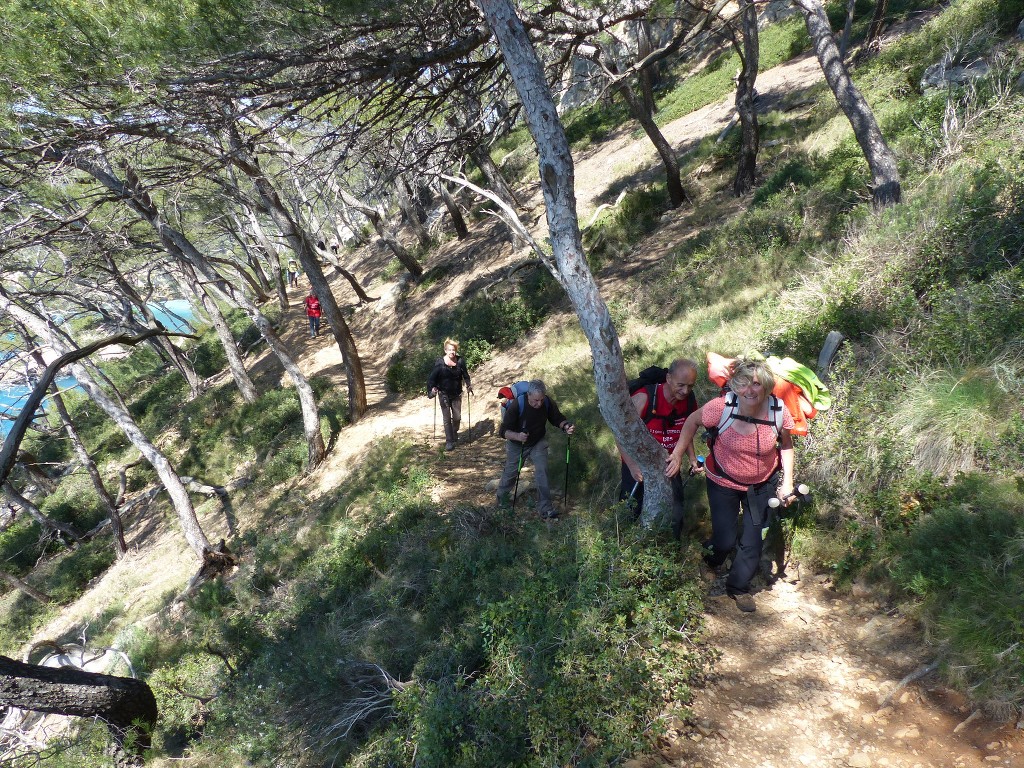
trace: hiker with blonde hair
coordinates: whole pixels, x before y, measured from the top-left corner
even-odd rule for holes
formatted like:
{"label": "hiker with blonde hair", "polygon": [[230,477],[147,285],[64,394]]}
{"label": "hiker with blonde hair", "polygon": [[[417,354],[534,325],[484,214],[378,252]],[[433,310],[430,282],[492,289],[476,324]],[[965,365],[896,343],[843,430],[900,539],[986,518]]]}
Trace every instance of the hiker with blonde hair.
{"label": "hiker with blonde hair", "polygon": [[428,378],[427,387],[429,396],[438,398],[441,409],[446,438],[445,451],[453,450],[457,441],[461,418],[462,386],[464,380],[470,396],[473,394],[471,380],[463,358],[458,355],[459,342],[449,338],[444,341],[444,355],[436,361]]}
{"label": "hiker with blonde hair", "polygon": [[[679,473],[683,455],[691,445],[699,427],[705,427],[709,453],[705,468],[713,535],[705,544],[705,561],[710,568],[721,566],[735,547],[735,554],[726,582],[726,591],[741,611],[752,612],[757,609],[749,586],[757,570],[762,550],[762,532],[769,524],[769,501],[776,496],[785,506],[792,501],[794,481],[793,418],[783,402],[773,395],[774,374],[764,360],[739,357],[732,366],[727,393],[706,403],[688,418],[666,468],[666,476],[673,477]],[[691,460],[692,469],[701,471],[701,467]]]}

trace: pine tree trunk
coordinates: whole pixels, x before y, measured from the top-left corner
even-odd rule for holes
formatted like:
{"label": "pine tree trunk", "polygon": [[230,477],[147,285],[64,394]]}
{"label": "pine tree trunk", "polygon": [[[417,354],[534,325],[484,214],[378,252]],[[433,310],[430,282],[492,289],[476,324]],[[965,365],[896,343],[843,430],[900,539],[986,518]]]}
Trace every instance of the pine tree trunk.
{"label": "pine tree trunk", "polygon": [[66,536],[76,543],[81,541],[82,536],[74,527],[48,517],[34,504],[27,498],[17,491],[9,481],[5,481],[2,486],[3,495],[9,502],[19,507],[24,511],[45,530],[52,532],[58,532]]}
{"label": "pine tree trunk", "polygon": [[197,299],[210,319],[222,347],[230,371],[244,402],[252,404],[257,400],[258,394],[254,384],[246,369],[227,321],[216,302],[206,291],[202,286],[194,282],[191,287]]}
{"label": "pine tree trunk", "polygon": [[149,686],[140,680],[88,672],[68,667],[47,667],[23,663],[0,655],[0,704],[46,714],[98,718],[105,722],[120,747],[130,746],[135,758],[120,764],[143,765],[141,756],[150,746],[150,734],[158,716],[156,700]]}
{"label": "pine tree trunk", "polygon": [[740,0],[743,48],[742,55],[743,67],[737,84],[736,105],[741,127],[741,144],[733,187],[734,194],[738,197],[748,192],[754,187],[756,176],[756,164],[759,147],[759,128],[754,100],[755,86],[759,63],[759,46],[756,5],[750,0]]}
{"label": "pine tree trunk", "polygon": [[452,225],[457,235],[458,239],[462,240],[468,237],[468,228],[456,201],[449,191],[445,182],[440,180],[439,186],[441,197],[452,221]]}
{"label": "pine tree trunk", "polygon": [[670,487],[664,476],[665,451],[649,434],[630,400],[619,340],[608,310],[585,260],[575,206],[574,167],[569,146],[540,63],[522,24],[508,0],[476,0],[495,36],[524,108],[524,116],[539,152],[539,169],[552,248],[557,266],[556,278],[567,292],[591,348],[600,412],[621,446],[636,457],[648,481],[642,524],[650,528],[670,510]]}
{"label": "pine tree trunk", "polygon": [[855,137],[865,156],[872,175],[872,191],[874,208],[879,209],[901,202],[901,185],[896,157],[884,140],[870,107],[854,84],[840,56],[826,15],[819,0],[793,0],[804,16],[806,25],[826,81],[851,124]]}
{"label": "pine tree trunk", "polygon": [[3,581],[13,588],[18,590],[30,598],[45,605],[52,602],[52,598],[48,595],[33,587],[23,580],[0,568],[0,581]]}
{"label": "pine tree trunk", "polygon": [[312,471],[322,462],[326,454],[315,396],[307,380],[273,330],[268,320],[242,292],[236,291],[220,277],[210,263],[184,234],[170,226],[164,219],[132,170],[128,169],[128,183],[122,182],[95,162],[76,156],[63,155],[48,149],[45,153],[46,159],[69,163],[92,176],[104,186],[117,194],[120,199],[153,228],[168,254],[194,267],[207,282],[208,287],[219,292],[224,299],[243,309],[259,330],[293,382],[301,407],[304,434],[308,451],[308,470]]}
{"label": "pine tree trunk", "polygon": [[422,248],[430,247],[431,241],[429,235],[420,220],[410,192],[409,186],[402,175],[395,179],[394,187],[398,204],[409,226]]}
{"label": "pine tree trunk", "polygon": [[365,383],[360,360],[354,339],[321,268],[313,240],[290,215],[273,185],[261,169],[255,157],[248,153],[237,130],[231,127],[229,133],[235,163],[251,180],[259,193],[262,205],[289,242],[291,249],[298,257],[314,292],[320,300],[324,314],[338,345],[346,375],[348,391],[348,414],[350,421],[355,421],[365,412],[367,405]]}
{"label": "pine tree trunk", "polygon": [[622,83],[619,89],[623,96],[633,117],[637,120],[656,149],[665,169],[667,189],[669,196],[670,206],[674,209],[689,201],[682,186],[679,164],[674,150],[662,133],[650,113],[628,83]]}
{"label": "pine tree trunk", "polygon": [[[75,427],[62,396],[54,383],[50,388],[51,392],[51,400],[56,408],[78,459],[89,475],[94,488],[105,512],[111,522],[116,555],[119,560],[127,553],[123,522],[114,502],[107,490],[97,467]],[[45,362],[38,349],[33,349],[31,353],[38,366],[45,369]]]}

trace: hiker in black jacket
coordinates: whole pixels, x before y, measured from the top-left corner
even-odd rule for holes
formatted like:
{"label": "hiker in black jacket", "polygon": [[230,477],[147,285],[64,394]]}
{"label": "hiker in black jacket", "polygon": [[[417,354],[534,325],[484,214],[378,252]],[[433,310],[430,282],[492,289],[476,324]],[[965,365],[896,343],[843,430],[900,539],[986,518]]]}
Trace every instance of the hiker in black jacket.
{"label": "hiker in black jacket", "polygon": [[428,378],[427,389],[430,397],[438,397],[441,409],[446,438],[445,451],[452,451],[457,440],[461,416],[462,383],[464,379],[469,393],[473,394],[472,384],[464,360],[458,356],[459,342],[447,338],[444,343],[445,355],[437,360]]}
{"label": "hiker in black jacket", "polygon": [[562,415],[554,401],[547,396],[545,384],[539,380],[532,380],[526,395],[509,400],[506,406],[498,434],[506,440],[506,461],[504,471],[497,490],[497,500],[500,505],[506,502],[523,463],[532,459],[534,466],[534,478],[538,493],[537,510],[542,518],[556,518],[558,513],[551,501],[547,472],[548,454],[548,441],[546,437],[546,426],[548,422],[570,435],[574,433],[574,426]]}

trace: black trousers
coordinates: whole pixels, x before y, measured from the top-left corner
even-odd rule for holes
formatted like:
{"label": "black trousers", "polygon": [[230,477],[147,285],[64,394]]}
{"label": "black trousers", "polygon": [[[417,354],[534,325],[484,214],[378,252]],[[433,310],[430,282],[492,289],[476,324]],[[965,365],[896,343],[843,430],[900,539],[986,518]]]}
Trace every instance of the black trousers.
{"label": "black trousers", "polygon": [[759,566],[763,540],[769,524],[769,501],[776,493],[780,477],[777,472],[764,483],[743,491],[723,487],[707,477],[707,492],[712,524],[712,538],[705,542],[705,560],[712,568],[722,564],[733,550],[736,552],[726,582],[727,593],[731,595],[749,593],[749,584]]}
{"label": "black trousers", "polygon": [[461,418],[461,392],[457,397],[452,397],[442,392],[438,392],[438,397],[447,443],[455,443],[458,432]]}

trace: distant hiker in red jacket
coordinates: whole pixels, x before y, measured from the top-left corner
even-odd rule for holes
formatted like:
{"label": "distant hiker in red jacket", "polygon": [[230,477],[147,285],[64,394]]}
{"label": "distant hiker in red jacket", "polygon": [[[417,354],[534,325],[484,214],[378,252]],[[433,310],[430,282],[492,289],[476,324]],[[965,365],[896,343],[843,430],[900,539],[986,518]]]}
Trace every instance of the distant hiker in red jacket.
{"label": "distant hiker in red jacket", "polygon": [[311,288],[309,295],[305,298],[305,309],[307,317],[309,321],[310,333],[311,338],[318,336],[320,320],[322,314],[320,302]]}

